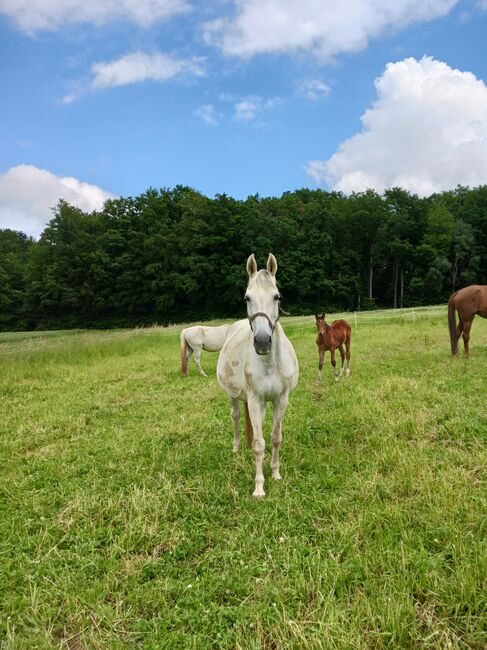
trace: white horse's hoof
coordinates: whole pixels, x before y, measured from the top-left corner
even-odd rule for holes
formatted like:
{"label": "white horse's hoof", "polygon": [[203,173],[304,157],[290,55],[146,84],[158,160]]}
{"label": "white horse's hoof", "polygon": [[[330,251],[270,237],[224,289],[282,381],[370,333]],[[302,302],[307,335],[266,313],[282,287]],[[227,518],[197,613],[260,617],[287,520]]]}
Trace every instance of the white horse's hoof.
{"label": "white horse's hoof", "polygon": [[238,453],[239,449],[239,446],[233,446],[233,453]]}
{"label": "white horse's hoof", "polygon": [[336,382],[339,381],[339,377],[337,376],[335,376],[335,380]]}
{"label": "white horse's hoof", "polygon": [[276,480],[282,480],[282,478],[279,472],[280,471],[273,471],[272,474],[273,479]]}
{"label": "white horse's hoof", "polygon": [[265,496],[265,492],[264,491],[263,486],[256,486],[254,491],[252,495],[254,497],[263,497]]}

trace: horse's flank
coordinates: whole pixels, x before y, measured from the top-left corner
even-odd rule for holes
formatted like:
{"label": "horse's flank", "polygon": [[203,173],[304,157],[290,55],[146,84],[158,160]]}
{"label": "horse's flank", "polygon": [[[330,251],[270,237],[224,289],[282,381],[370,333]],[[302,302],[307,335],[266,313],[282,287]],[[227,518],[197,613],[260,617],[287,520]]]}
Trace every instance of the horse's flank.
{"label": "horse's flank", "polygon": [[[448,304],[448,323],[451,347],[451,351],[453,355],[458,354],[458,341],[461,335],[464,341],[464,352],[467,357],[470,353],[469,348],[470,332],[473,320],[476,314],[487,319],[487,285],[471,285],[453,293],[450,297]],[[455,312],[458,312],[459,321],[457,326],[455,320]]]}
{"label": "horse's flank", "polygon": [[206,376],[200,362],[202,350],[214,352],[220,351],[224,343],[226,338],[236,324],[234,323],[214,327],[198,325],[189,327],[182,330],[180,337],[181,361],[181,371],[183,375],[187,375],[189,361],[193,352],[196,367],[201,374]]}

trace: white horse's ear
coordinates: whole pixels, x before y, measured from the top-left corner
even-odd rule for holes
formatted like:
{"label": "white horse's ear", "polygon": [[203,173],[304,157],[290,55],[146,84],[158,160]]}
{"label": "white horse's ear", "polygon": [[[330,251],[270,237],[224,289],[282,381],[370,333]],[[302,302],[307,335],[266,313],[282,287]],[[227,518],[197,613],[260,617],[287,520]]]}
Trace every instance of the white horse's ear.
{"label": "white horse's ear", "polygon": [[249,278],[252,278],[257,272],[257,265],[256,260],[254,254],[251,254],[248,259],[247,262],[246,267]]}
{"label": "white horse's ear", "polygon": [[268,257],[267,264],[267,269],[270,274],[274,276],[276,275],[277,269],[277,261],[273,254],[271,253],[270,252]]}

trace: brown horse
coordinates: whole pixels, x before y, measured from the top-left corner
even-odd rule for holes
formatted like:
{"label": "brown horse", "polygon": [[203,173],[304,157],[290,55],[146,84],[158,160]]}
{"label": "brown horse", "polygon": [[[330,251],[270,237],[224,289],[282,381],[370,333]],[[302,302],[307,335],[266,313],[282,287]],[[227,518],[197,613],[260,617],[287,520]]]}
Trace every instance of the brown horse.
{"label": "brown horse", "polygon": [[[461,335],[463,335],[465,357],[470,355],[469,348],[470,330],[474,318],[477,314],[487,319],[487,285],[471,285],[453,293],[450,297],[448,304],[448,319],[451,347],[451,351],[453,355],[458,354],[458,341]],[[455,322],[455,309],[458,313],[459,317],[458,327]]]}
{"label": "brown horse", "polygon": [[[347,321],[343,320],[334,320],[331,325],[326,324],[325,319],[325,313],[315,315],[318,333],[316,341],[319,353],[319,368],[317,381],[321,383],[324,355],[325,351],[330,350],[331,357],[331,361],[334,371],[335,381],[338,381],[339,377],[336,367],[335,351],[338,347],[341,357],[341,366],[340,377],[344,372],[344,362],[346,354],[347,365],[346,376],[350,375],[350,355],[351,327]],[[344,343],[346,352],[345,353],[343,347]]]}

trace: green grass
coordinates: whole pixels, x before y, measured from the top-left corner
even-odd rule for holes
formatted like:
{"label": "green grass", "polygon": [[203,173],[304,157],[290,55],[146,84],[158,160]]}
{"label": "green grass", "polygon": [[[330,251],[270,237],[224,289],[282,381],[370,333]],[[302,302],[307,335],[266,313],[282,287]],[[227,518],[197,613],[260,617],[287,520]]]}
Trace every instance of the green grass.
{"label": "green grass", "polygon": [[487,648],[487,450],[487,322],[477,318],[472,329],[472,359],[450,358],[445,314],[405,321],[359,324],[352,336],[352,378],[334,384],[327,354],[323,386],[316,385],[317,357],[312,319],[288,319],[284,326],[296,349],[302,373],[284,420],[280,483],[271,481],[269,443],[265,461],[267,498],[252,500],[254,467],[252,454],[244,448],[233,456],[229,405],[215,378],[216,354],[203,354],[203,365],[211,377],[198,376],[192,364],[189,378],[179,377],[179,328],[105,332],[86,332],[2,337],[0,344],[0,647],[4,648],[182,648],[295,649],[388,648]]}

